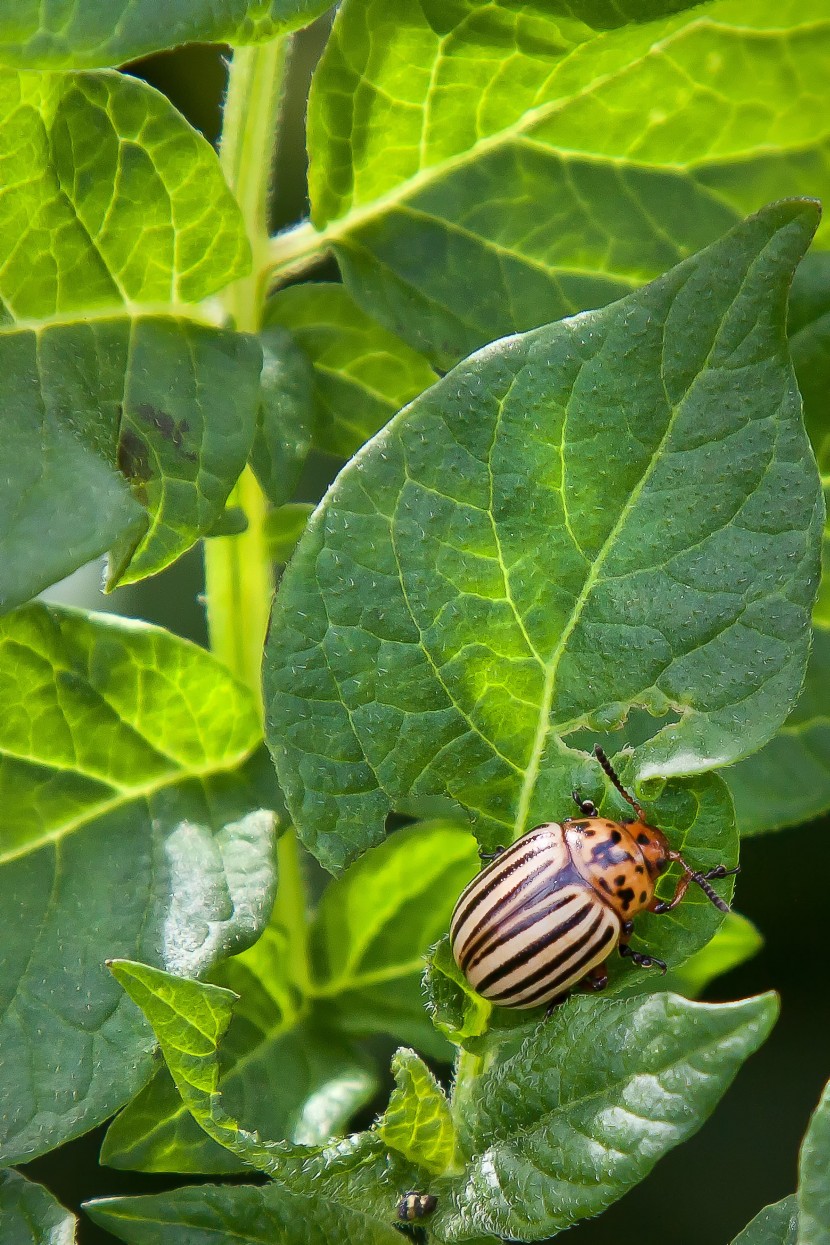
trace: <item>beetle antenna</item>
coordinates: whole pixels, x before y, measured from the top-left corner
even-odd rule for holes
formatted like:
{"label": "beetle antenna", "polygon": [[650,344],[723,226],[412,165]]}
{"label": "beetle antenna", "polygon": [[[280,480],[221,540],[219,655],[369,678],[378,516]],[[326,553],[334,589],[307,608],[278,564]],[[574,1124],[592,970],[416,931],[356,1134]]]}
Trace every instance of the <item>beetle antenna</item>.
{"label": "beetle antenna", "polygon": [[725,913],[729,913],[731,909],[727,903],[717,894],[707,880],[699,873],[692,870],[686,866],[689,876],[703,891],[716,908]]}
{"label": "beetle antenna", "polygon": [[640,819],[644,819],[644,813],[640,804],[626,791],[601,746],[597,744],[594,748],[594,755],[613,785],[623,797],[636,811]]}

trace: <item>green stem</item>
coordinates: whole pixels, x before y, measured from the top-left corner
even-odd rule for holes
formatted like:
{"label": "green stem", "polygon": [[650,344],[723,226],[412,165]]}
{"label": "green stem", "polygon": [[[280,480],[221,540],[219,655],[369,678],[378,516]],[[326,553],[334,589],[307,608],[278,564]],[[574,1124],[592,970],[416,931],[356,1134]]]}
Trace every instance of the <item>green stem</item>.
{"label": "green stem", "polygon": [[[251,274],[230,285],[222,295],[225,306],[239,331],[257,332],[261,325],[266,288],[269,240],[268,211],[286,57],[286,40],[280,39],[269,43],[235,50],[230,68],[219,161],[241,208],[252,251]],[[205,542],[205,571],[208,626],[212,650],[261,700],[260,679],[261,659],[274,583],[272,567],[263,525],[268,505],[250,469],[245,469],[229,501],[245,510],[248,527],[241,535],[212,538]]]}
{"label": "green stem", "polygon": [[291,977],[306,997],[310,994],[310,971],[308,962],[307,939],[308,914],[306,906],[306,893],[298,844],[295,832],[291,829],[281,836],[278,843],[279,888],[272,919],[283,928],[287,936],[286,958],[291,970]]}
{"label": "green stem", "polygon": [[[238,330],[256,333],[261,327],[269,270],[269,208],[287,52],[286,39],[235,50],[230,70],[219,159],[229,185],[240,205],[252,251],[252,272],[223,291],[223,304]],[[208,626],[212,651],[255,693],[261,708],[261,661],[274,585],[272,564],[264,528],[268,504],[250,468],[245,469],[229,501],[243,509],[248,523],[245,533],[205,540],[205,575]],[[307,981],[305,892],[296,839],[291,830],[282,835],[277,849],[280,874],[276,918],[288,934],[288,954],[299,985]]]}

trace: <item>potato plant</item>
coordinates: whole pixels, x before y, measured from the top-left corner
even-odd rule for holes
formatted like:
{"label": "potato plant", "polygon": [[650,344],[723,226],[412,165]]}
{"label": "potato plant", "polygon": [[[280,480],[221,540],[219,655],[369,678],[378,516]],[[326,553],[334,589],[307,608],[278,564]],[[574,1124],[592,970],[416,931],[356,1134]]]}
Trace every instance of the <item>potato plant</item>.
{"label": "potato plant", "polygon": [[[633,945],[668,962],[666,978],[616,961],[603,994],[575,993],[552,1012],[495,1009],[470,989],[447,949],[449,914],[483,854],[571,811],[573,789],[617,819],[626,808],[590,754],[599,741],[655,822],[697,870],[738,864],[740,838],[781,830],[830,811],[830,591],[820,575],[830,457],[830,266],[819,202],[830,190],[827,115],[830,20],[823,0],[638,0],[343,0],[332,19],[307,102],[309,220],[271,236],[268,209],[286,166],[280,139],[286,70],[299,30],[327,12],[327,0],[17,1],[0,12],[0,342],[4,399],[0,441],[0,895],[6,920],[0,970],[0,1244],[55,1245],[100,1229],[132,1245],[285,1245],[540,1242],[608,1208],[704,1122],[778,1016],[773,992],[721,1004],[697,1001],[708,983],[757,949],[755,927],[692,893],[670,914],[638,917]],[[156,575],[202,543],[210,651],[157,626],[36,599],[90,560],[106,558],[106,591]],[[215,151],[164,96],[119,66],[193,40],[230,47],[222,132]],[[802,1145],[796,1193],[760,1211],[734,1245],[830,1245],[830,1106],[825,1092]],[[79,1217],[20,1167],[105,1123],[100,1189]],[[167,1192],[106,1197],[111,1169],[168,1175]],[[410,1225],[398,1213],[408,1191],[432,1195],[435,1209]],[[307,499],[309,462],[331,480],[316,508]]]}

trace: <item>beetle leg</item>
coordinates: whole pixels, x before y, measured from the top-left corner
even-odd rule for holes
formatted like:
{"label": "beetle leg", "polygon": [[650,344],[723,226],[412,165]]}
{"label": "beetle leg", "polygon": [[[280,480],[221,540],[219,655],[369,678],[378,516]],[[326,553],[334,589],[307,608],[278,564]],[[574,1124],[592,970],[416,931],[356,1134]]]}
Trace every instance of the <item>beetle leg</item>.
{"label": "beetle leg", "polygon": [[609,981],[606,963],[604,962],[590,969],[583,981],[583,989],[592,992],[597,992],[606,988]]}
{"label": "beetle leg", "polygon": [[595,817],[599,815],[595,804],[591,801],[582,799],[578,791],[574,790],[571,795],[580,811],[585,817]]}
{"label": "beetle leg", "polygon": [[620,943],[618,949],[622,958],[631,958],[634,963],[640,967],[646,968],[657,967],[665,974],[667,970],[667,966],[665,962],[653,956],[635,951],[626,943]]}
{"label": "beetle leg", "polygon": [[558,996],[551,1000],[548,1004],[545,1011],[545,1018],[548,1019],[552,1016],[555,1010],[567,1001],[570,996],[570,991],[566,991],[565,993]]}
{"label": "beetle leg", "polygon": [[486,852],[481,849],[478,852],[479,859],[483,862],[490,862],[496,859],[503,854],[506,849],[503,845],[496,845],[495,849],[491,852]]}
{"label": "beetle leg", "polygon": [[673,897],[669,900],[662,900],[655,897],[647,907],[647,911],[657,914],[662,914],[668,912],[678,905],[685,895],[691,880],[691,876],[687,873],[684,873],[679,880]]}
{"label": "beetle leg", "polygon": [[728,870],[724,865],[719,865],[702,875],[706,880],[721,879],[731,875],[737,874],[740,870],[740,866],[736,866]]}

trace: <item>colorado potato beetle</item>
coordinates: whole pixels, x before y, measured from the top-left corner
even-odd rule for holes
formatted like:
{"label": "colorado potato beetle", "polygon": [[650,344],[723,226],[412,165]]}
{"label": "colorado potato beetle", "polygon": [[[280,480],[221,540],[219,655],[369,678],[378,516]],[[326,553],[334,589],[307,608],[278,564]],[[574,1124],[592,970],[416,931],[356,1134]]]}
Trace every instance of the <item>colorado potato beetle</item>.
{"label": "colorado potato beetle", "polygon": [[432,1213],[437,1205],[437,1198],[433,1195],[412,1191],[405,1194],[398,1203],[397,1216],[400,1221],[412,1222],[425,1217]]}
{"label": "colorado potato beetle", "polygon": [[[600,817],[594,804],[573,792],[581,816],[536,826],[508,847],[494,852],[490,862],[464,890],[454,909],[449,931],[454,959],[476,991],[496,1005],[525,1009],[552,1002],[584,979],[591,989],[601,990],[608,982],[605,961],[615,946],[638,966],[666,969],[665,962],[629,948],[634,916],[639,912],[666,913],[682,901],[690,883],[694,881],[721,912],[730,910],[709,883],[739,871],[720,866],[704,874],[694,871],[670,845],[663,832],[647,823],[641,805],[625,790],[602,749],[597,745],[593,753],[617,790],[633,808],[637,817],[623,823]],[[658,877],[675,861],[684,870],[671,900],[656,899],[654,891]]]}

